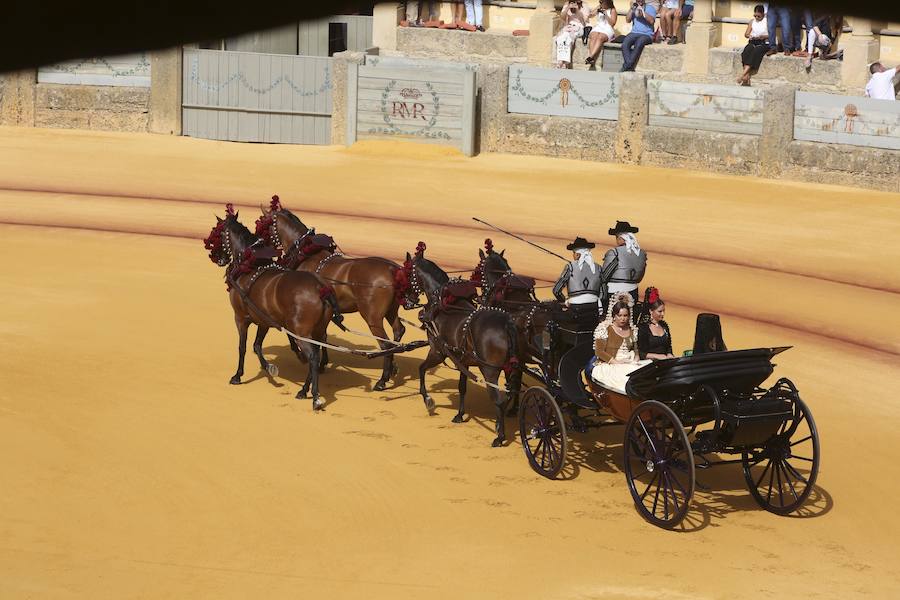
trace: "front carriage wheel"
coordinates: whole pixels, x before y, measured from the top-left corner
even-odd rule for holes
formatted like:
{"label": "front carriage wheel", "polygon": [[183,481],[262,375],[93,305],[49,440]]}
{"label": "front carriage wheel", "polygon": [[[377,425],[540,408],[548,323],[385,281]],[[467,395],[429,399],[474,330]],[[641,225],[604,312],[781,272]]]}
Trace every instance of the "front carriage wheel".
{"label": "front carriage wheel", "polygon": [[567,436],[565,423],[560,408],[549,392],[539,387],[530,387],[520,399],[518,415],[520,437],[524,451],[532,468],[541,475],[553,480],[564,467],[567,449]]}
{"label": "front carriage wheel", "polygon": [[624,444],[624,465],[629,488],[637,510],[650,523],[666,529],[671,529],[677,526],[686,516],[695,487],[695,468],[691,447],[680,420],[670,408],[659,402],[650,400],[642,403],[633,411],[626,425]]}
{"label": "front carriage wheel", "polygon": [[793,417],[782,424],[776,435],[771,438],[760,451],[743,451],[742,456],[743,471],[751,495],[762,508],[779,515],[787,515],[800,508],[811,492],[817,478],[820,452],[818,435],[815,423],[807,406],[799,397],[794,387],[790,385],[793,407]]}

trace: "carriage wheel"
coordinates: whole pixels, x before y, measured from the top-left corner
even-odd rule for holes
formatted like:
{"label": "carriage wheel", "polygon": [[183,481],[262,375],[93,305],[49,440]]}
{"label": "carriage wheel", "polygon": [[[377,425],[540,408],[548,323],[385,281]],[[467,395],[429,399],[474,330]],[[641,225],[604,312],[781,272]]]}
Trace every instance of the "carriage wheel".
{"label": "carriage wheel", "polygon": [[530,387],[521,398],[519,409],[519,429],[522,445],[531,467],[542,476],[553,479],[557,476],[564,466],[567,449],[567,436],[565,423],[560,408],[549,392],[539,387]]}
{"label": "carriage wheel", "polygon": [[677,526],[687,514],[695,485],[695,471],[692,450],[680,420],[670,408],[657,401],[645,401],[635,409],[627,422],[624,443],[624,465],[629,488],[637,509],[647,521],[662,528],[671,529]]}
{"label": "carriage wheel", "polygon": [[743,472],[751,495],[762,508],[779,515],[786,515],[800,508],[811,492],[817,477],[820,453],[818,433],[810,411],[791,386],[793,394],[793,418],[783,423],[778,433],[768,441],[762,450],[754,452],[744,451],[742,455]]}

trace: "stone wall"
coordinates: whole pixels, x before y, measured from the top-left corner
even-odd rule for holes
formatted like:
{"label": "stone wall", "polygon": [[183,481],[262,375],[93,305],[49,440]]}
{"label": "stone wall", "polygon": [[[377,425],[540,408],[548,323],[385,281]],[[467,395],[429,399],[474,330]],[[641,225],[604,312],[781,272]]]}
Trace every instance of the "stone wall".
{"label": "stone wall", "polygon": [[648,126],[643,137],[643,148],[640,164],[672,168],[685,168],[703,171],[709,170],[740,175],[757,175],[760,169],[759,136],[740,134],[732,134],[676,128]]}
{"label": "stone wall", "polygon": [[[619,117],[617,121],[594,119],[507,113],[510,62],[481,62],[476,65],[478,91],[476,125],[478,136],[475,148],[484,152],[513,153],[675,168],[845,185],[900,192],[900,151],[831,144],[793,141],[794,97],[798,86],[786,83],[774,84],[765,88],[761,135],[709,131],[648,125],[648,74],[628,73],[620,75]],[[332,122],[339,129],[344,128],[346,106],[336,101]],[[336,55],[335,59],[359,61],[361,56],[347,52],[346,56]],[[335,83],[339,90],[343,80],[336,75]],[[335,141],[343,139],[343,131],[335,133]],[[346,70],[335,64],[335,74]]]}
{"label": "stone wall", "polygon": [[34,108],[34,125],[38,127],[137,132],[148,131],[150,88],[48,84],[40,83],[36,85]]}

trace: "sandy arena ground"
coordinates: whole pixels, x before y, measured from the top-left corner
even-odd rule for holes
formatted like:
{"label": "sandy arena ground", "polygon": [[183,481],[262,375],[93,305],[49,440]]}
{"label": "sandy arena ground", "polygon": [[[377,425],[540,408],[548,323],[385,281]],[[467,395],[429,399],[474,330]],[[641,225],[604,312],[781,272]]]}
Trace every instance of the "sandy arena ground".
{"label": "sandy arena ground", "polygon": [[[351,149],[230,144],[169,137],[0,128],[0,232],[5,246],[0,276],[0,598],[554,598],[896,598],[900,592],[900,522],[897,517],[900,406],[891,392],[900,376],[900,195],[835,187],[537,158],[487,155],[469,159],[425,146],[363,145]],[[823,451],[819,485],[799,517],[776,517],[755,506],[738,467],[697,474],[710,491],[698,490],[684,532],[664,532],[645,523],[633,509],[621,468],[621,428],[572,437],[567,480],[549,482],[530,471],[509,418],[509,446],[491,449],[493,414],[484,391],[470,385],[469,421],[455,425],[456,373],[441,367],[429,376],[439,414],[427,417],[413,376],[423,351],[401,357],[399,386],[381,393],[369,391],[381,366],[339,354],[321,380],[328,410],[318,415],[294,396],[305,374],[280,335],[270,334],[264,350],[282,370],[274,384],[258,372],[250,355],[244,386],[227,385],[236,363],[236,336],[220,270],[209,261],[201,243],[226,201],[240,205],[242,221],[251,225],[273,192],[309,224],[333,235],[347,253],[400,257],[425,239],[429,256],[448,269],[472,268],[484,236],[492,237],[517,271],[552,280],[561,264],[499,234],[486,234],[470,217],[489,219],[560,250],[576,234],[609,244],[605,231],[618,218],[637,224],[650,260],[645,283],[657,285],[666,299],[677,351],[690,346],[697,311],[719,311],[730,348],[794,345],[777,359],[776,375],[794,379],[817,420]],[[335,343],[369,347],[368,340],[332,332]]]}

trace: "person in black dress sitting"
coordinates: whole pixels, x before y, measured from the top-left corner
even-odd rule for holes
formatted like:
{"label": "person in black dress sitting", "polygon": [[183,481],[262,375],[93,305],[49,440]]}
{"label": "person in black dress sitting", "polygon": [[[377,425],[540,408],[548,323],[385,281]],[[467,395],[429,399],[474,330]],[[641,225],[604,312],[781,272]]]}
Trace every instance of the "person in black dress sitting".
{"label": "person in black dress sitting", "polygon": [[645,292],[644,311],[646,319],[641,319],[642,323],[638,326],[638,343],[639,359],[645,359],[660,360],[668,358],[674,358],[671,335],[668,324],[664,321],[665,313],[665,304],[660,297],[657,289],[652,287]]}

